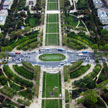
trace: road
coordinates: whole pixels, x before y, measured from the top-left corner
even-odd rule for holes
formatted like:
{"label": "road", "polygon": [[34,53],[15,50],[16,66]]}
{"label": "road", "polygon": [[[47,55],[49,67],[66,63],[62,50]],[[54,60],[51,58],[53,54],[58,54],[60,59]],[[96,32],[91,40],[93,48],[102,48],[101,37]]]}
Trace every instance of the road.
{"label": "road", "polygon": [[[44,49],[36,50],[32,52],[23,52],[19,54],[14,53],[16,52],[11,52],[9,53],[10,57],[8,61],[8,64],[21,64],[21,61],[26,61],[32,63],[34,65],[39,65],[43,67],[60,67],[65,65],[69,65],[73,63],[74,62],[75,62],[80,59],[84,61],[84,63],[89,63],[94,64],[95,62],[95,57],[93,52],[89,52],[85,54],[84,54],[81,52],[74,51],[74,52],[70,50],[65,50],[65,49],[62,51],[57,51],[59,50],[55,48],[53,49]],[[50,53],[54,54],[52,53],[62,54],[66,56],[66,59],[62,61],[48,62],[46,62],[39,60],[39,56],[43,54],[52,54]]]}

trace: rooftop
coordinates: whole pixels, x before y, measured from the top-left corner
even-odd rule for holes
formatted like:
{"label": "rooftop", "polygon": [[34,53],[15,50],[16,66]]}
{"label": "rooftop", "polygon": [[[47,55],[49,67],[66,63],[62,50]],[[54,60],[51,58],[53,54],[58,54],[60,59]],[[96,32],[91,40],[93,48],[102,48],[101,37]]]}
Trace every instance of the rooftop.
{"label": "rooftop", "polygon": [[6,10],[0,10],[0,16],[7,15],[8,13],[8,11]]}
{"label": "rooftop", "polygon": [[95,8],[101,8],[103,6],[103,2],[100,0],[93,0],[93,2],[95,6]]}
{"label": "rooftop", "polygon": [[106,8],[102,8],[98,9],[98,15],[102,18],[107,18],[108,16],[108,9]]}

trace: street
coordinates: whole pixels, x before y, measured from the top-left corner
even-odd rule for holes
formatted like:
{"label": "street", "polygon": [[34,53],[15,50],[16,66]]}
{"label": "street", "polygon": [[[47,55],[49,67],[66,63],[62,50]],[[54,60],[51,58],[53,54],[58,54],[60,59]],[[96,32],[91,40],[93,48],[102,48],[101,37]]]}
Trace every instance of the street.
{"label": "street", "polygon": [[[24,52],[17,54],[15,52],[11,52],[9,53],[10,57],[8,61],[9,64],[21,64],[22,61],[26,61],[31,63],[35,65],[39,65],[45,67],[59,67],[65,65],[72,64],[73,62],[77,62],[76,61],[81,59],[82,60],[86,63],[95,63],[95,58],[93,52],[86,52],[88,53],[78,52],[76,51],[72,52],[71,50],[67,50],[63,49],[64,50],[60,51],[58,49],[54,49],[54,48],[52,49],[44,49],[36,50],[33,52]],[[61,54],[62,54],[66,56],[66,59],[62,61],[56,61],[52,62],[54,61],[50,62],[44,61],[39,60],[39,56],[43,54],[54,54],[52,53]]]}

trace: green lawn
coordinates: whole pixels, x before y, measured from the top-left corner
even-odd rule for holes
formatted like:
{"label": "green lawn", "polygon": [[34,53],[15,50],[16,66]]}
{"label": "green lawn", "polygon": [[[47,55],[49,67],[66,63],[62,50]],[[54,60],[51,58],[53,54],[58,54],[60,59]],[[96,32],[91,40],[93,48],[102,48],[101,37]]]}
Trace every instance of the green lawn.
{"label": "green lawn", "polygon": [[43,100],[42,103],[42,108],[62,108],[62,100]]}
{"label": "green lawn", "polygon": [[46,39],[45,42],[46,40],[46,45],[59,45],[59,34],[46,34]]}
{"label": "green lawn", "polygon": [[59,31],[59,25],[57,24],[47,24],[46,27],[46,33],[58,33]]}
{"label": "green lawn", "polygon": [[70,108],[69,104],[66,104],[66,108]]}
{"label": "green lawn", "polygon": [[[44,72],[43,81],[43,92],[42,96],[45,97],[59,97],[59,96],[61,93],[61,74],[60,73],[56,74],[51,74]],[[54,106],[54,108],[55,108],[55,107]]]}
{"label": "green lawn", "polygon": [[44,54],[40,56],[39,55],[39,59],[43,61],[61,61],[65,59],[65,56],[61,54]]}
{"label": "green lawn", "polygon": [[58,0],[48,0],[48,2],[58,2]]}
{"label": "green lawn", "polygon": [[58,22],[58,14],[47,14],[47,22]]}
{"label": "green lawn", "polygon": [[29,21],[30,26],[33,27],[36,25],[36,19],[34,18],[30,18]]}
{"label": "green lawn", "polygon": [[46,45],[59,45],[59,32],[58,34],[59,30],[59,24],[50,24],[53,22],[58,22],[58,14],[48,14],[47,17],[47,22],[51,23],[49,24],[47,24],[46,27],[46,33],[50,33],[51,34],[46,34],[46,41],[45,39]]}
{"label": "green lawn", "polygon": [[57,2],[53,3],[55,2],[51,3],[47,3],[47,10],[58,10],[58,3]]}
{"label": "green lawn", "polygon": [[78,19],[75,17],[70,15],[66,17],[65,20],[66,24],[73,26],[71,27],[76,27],[78,23]]}

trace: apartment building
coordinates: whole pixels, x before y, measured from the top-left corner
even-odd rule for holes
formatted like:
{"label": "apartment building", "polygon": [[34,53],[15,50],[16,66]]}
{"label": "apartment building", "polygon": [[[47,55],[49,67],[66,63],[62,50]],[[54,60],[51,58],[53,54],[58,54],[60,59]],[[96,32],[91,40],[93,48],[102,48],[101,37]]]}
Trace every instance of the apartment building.
{"label": "apartment building", "polygon": [[3,4],[3,9],[9,9],[10,10],[13,3],[13,0],[5,0]]}
{"label": "apartment building", "polygon": [[8,15],[8,11],[6,10],[0,10],[0,25],[4,25],[6,20],[6,18]]}
{"label": "apartment building", "polygon": [[93,0],[93,1],[95,8],[102,8],[104,4],[101,0]]}
{"label": "apartment building", "polygon": [[100,8],[96,11],[98,12],[98,16],[102,24],[108,24],[108,9],[106,8]]}

